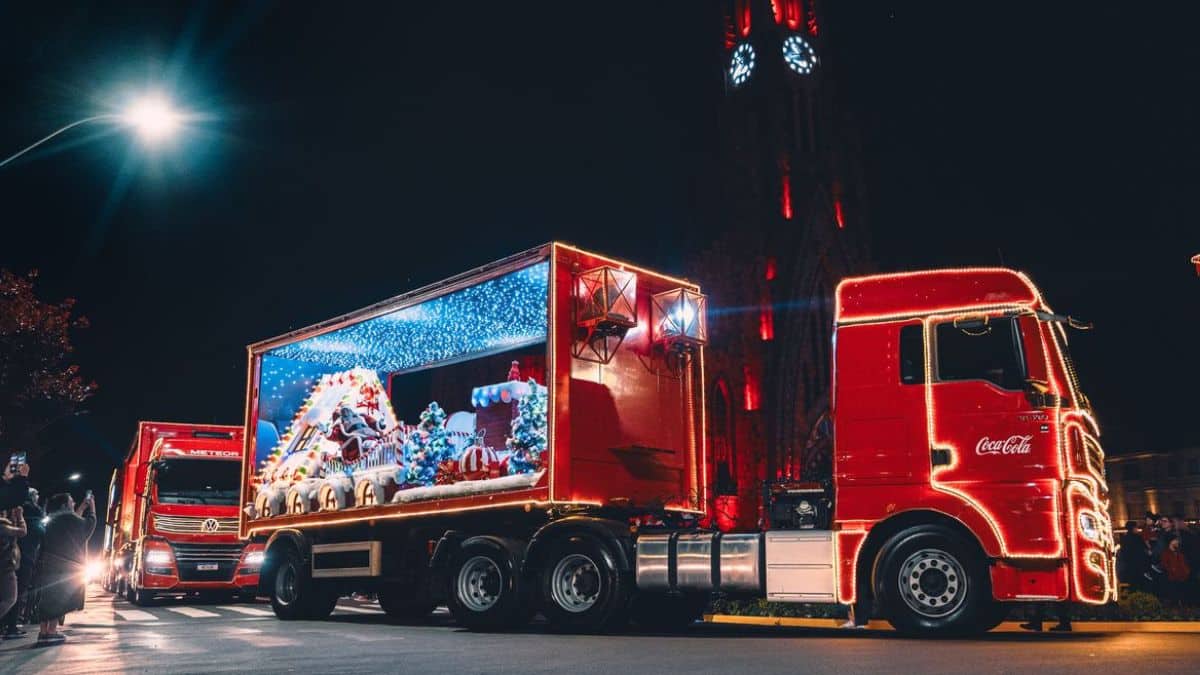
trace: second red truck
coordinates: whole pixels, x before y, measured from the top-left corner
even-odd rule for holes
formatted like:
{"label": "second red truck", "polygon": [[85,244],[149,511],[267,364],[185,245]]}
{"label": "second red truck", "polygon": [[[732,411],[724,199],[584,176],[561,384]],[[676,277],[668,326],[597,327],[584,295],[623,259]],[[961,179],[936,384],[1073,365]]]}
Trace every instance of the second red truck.
{"label": "second red truck", "polygon": [[133,603],[146,604],[163,595],[213,595],[254,597],[264,550],[259,545],[243,543],[236,534],[242,445],[242,427],[142,421],[124,462],[114,473],[110,487],[105,532],[103,585],[110,591],[122,593]]}

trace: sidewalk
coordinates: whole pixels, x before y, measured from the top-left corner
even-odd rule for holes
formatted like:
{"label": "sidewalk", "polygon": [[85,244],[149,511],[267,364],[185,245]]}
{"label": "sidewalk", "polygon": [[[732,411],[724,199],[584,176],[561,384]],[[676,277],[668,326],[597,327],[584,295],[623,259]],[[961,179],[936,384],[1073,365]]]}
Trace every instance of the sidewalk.
{"label": "sidewalk", "polygon": [[[1073,621],[1073,633],[1200,633],[1200,621]],[[774,617],[721,615],[704,615],[704,621],[719,624],[827,629],[839,629],[845,619]],[[1019,627],[1020,621],[1007,621],[996,628],[991,632],[1009,632],[1028,633]],[[868,630],[889,631],[895,630],[885,621],[877,620],[867,623]]]}

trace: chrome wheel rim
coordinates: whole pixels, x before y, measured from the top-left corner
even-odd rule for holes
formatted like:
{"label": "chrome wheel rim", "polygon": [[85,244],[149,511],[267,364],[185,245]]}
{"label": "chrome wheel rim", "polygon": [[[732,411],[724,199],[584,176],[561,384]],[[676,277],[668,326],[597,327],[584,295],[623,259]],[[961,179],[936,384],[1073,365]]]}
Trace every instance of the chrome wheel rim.
{"label": "chrome wheel rim", "polygon": [[902,597],[909,608],[920,615],[930,618],[938,618],[950,614],[961,606],[967,596],[967,578],[963,566],[955,557],[944,551],[935,549],[923,549],[909,555],[900,567],[898,582]]}
{"label": "chrome wheel rim", "polygon": [[602,582],[598,567],[592,559],[583,554],[570,554],[559,561],[552,572],[551,581],[551,595],[556,605],[568,612],[577,613],[587,611],[597,603],[602,587]]}
{"label": "chrome wheel rim", "polygon": [[276,596],[281,605],[290,605],[296,600],[296,573],[293,564],[286,564],[278,571],[276,579]]}
{"label": "chrome wheel rim", "polygon": [[458,599],[463,606],[474,612],[484,612],[496,605],[500,598],[502,574],[496,562],[487,556],[476,556],[466,561],[460,569],[456,583]]}

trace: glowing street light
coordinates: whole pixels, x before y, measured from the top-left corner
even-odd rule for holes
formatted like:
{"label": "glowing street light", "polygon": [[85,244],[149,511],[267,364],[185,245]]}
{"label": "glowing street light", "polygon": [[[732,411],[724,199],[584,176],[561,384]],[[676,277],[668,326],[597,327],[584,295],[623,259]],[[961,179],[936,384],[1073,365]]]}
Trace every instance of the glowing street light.
{"label": "glowing street light", "polygon": [[79,482],[82,478],[82,474],[78,472],[74,472],[68,476],[67,480],[70,482]]}
{"label": "glowing street light", "polygon": [[184,119],[184,115],[172,107],[167,99],[159,94],[149,94],[135,101],[125,110],[119,113],[106,113],[90,116],[65,125],[14,154],[0,161],[1,168],[32,150],[72,128],[94,122],[107,122],[129,127],[147,144],[157,144],[177,131]]}
{"label": "glowing street light", "polygon": [[122,122],[130,126],[147,142],[155,143],[171,135],[179,126],[181,119],[180,114],[172,108],[166,99],[159,95],[150,95],[137,101],[125,112],[120,116]]}

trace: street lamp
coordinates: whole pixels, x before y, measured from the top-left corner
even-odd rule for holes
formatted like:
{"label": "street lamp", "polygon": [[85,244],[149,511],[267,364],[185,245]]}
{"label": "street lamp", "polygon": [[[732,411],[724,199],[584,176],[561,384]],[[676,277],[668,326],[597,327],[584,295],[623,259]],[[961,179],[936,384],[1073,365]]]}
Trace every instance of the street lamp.
{"label": "street lamp", "polygon": [[58,129],[14,154],[0,161],[1,168],[57,136],[75,127],[95,122],[104,122],[113,123],[131,128],[148,144],[153,144],[161,141],[176,131],[184,119],[183,115],[172,107],[166,98],[159,94],[149,94],[135,101],[125,110],[119,113],[103,113],[77,120]]}
{"label": "street lamp", "polygon": [[82,479],[82,474],[79,472],[74,472],[68,476],[67,480],[71,483],[78,482]]}

